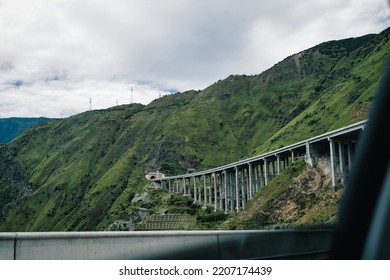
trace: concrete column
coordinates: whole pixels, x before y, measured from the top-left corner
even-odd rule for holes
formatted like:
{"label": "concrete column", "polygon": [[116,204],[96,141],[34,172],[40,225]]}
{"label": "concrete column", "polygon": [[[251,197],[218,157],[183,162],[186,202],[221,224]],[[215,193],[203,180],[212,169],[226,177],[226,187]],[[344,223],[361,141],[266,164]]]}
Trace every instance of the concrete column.
{"label": "concrete column", "polygon": [[209,204],[211,207],[212,203],[212,176],[210,173],[209,178],[209,189],[208,187],[209,193]]}
{"label": "concrete column", "polygon": [[313,159],[311,155],[310,146],[310,145],[307,141],[306,145],[306,149],[305,160],[312,168],[314,164]]}
{"label": "concrete column", "polygon": [[235,188],[236,194],[235,192],[236,196],[236,211],[238,214],[239,210],[239,182],[238,173],[238,169],[239,168],[235,167]]}
{"label": "concrete column", "polygon": [[252,171],[251,175],[252,183],[252,199],[255,194],[257,189],[257,174],[256,176],[257,168],[257,164],[255,163],[251,163],[252,167],[251,166]]}
{"label": "concrete column", "polygon": [[244,177],[245,173],[245,169],[243,168],[241,171],[241,199],[242,203],[241,205],[243,210],[245,208],[246,204],[246,200],[245,183]]}
{"label": "concrete column", "polygon": [[281,172],[281,164],[280,155],[276,155],[277,161],[277,174],[278,176]]}
{"label": "concrete column", "polygon": [[176,193],[179,193],[179,186],[178,179],[175,179],[176,183]]}
{"label": "concrete column", "polygon": [[210,176],[206,175],[206,189],[207,201],[207,205],[210,205],[211,201],[210,196]]}
{"label": "concrete column", "polygon": [[259,165],[257,163],[254,168],[254,175],[255,185],[254,194],[256,194],[258,190],[259,186],[259,182],[258,169]]}
{"label": "concrete column", "polygon": [[221,173],[223,172],[219,173],[218,179],[217,183],[218,181],[219,191],[218,198],[219,204],[218,209],[221,210],[223,209],[223,197],[224,199],[223,191],[224,187],[223,189],[223,173]]}
{"label": "concrete column", "polygon": [[198,199],[199,203],[202,203],[202,192],[200,184],[201,183],[200,181],[200,177],[198,178],[198,182],[199,184],[197,185]]}
{"label": "concrete column", "polygon": [[252,190],[252,164],[250,163],[248,163],[248,177],[249,193],[249,199],[252,199],[253,195]]}
{"label": "concrete column", "polygon": [[271,158],[270,162],[271,170],[270,171],[272,175],[273,178],[275,175],[275,169],[274,162]]}
{"label": "concrete column", "polygon": [[182,186],[183,190],[183,194],[186,195],[187,194],[186,189],[186,183],[185,178],[183,178],[183,182]]}
{"label": "concrete column", "polygon": [[268,159],[266,158],[264,158],[264,185],[267,185],[269,181],[268,172]]}
{"label": "concrete column", "polygon": [[227,172],[225,169],[223,172],[224,177],[223,175],[224,181],[224,208],[225,214],[226,214],[228,210],[227,211],[228,207],[228,202],[227,198],[228,200],[227,187]]}
{"label": "concrete column", "polygon": [[291,154],[292,162],[296,161],[295,160],[295,157],[294,152],[295,151],[291,150]]}
{"label": "concrete column", "polygon": [[200,177],[196,177],[198,178],[194,177],[196,178],[195,183],[196,181],[197,193],[197,199],[200,203],[202,199],[201,198],[201,188],[200,181]]}
{"label": "concrete column", "polygon": [[260,170],[259,171],[260,187],[264,186],[265,177],[264,174],[265,174],[264,171],[264,165],[260,163],[259,168]]}
{"label": "concrete column", "polygon": [[284,169],[287,169],[288,167],[288,159],[287,155],[284,159]]}
{"label": "concrete column", "polygon": [[231,183],[232,177],[232,172],[228,170],[226,172],[227,188],[228,206],[229,211],[233,211],[232,206],[232,181]]}
{"label": "concrete column", "polygon": [[207,204],[207,194],[206,181],[206,177],[207,176],[203,175],[204,183],[204,206],[208,205]]}
{"label": "concrete column", "polygon": [[217,211],[217,176],[215,172],[213,173],[214,181],[214,211]]}
{"label": "concrete column", "polygon": [[234,176],[233,172],[230,172],[229,180],[231,181],[229,182],[230,186],[229,189],[230,187],[231,203],[231,210],[232,212],[235,211],[235,180],[235,174]]}
{"label": "concrete column", "polygon": [[196,183],[196,179],[197,178],[193,177],[194,189],[194,200],[195,204],[197,200],[197,192]]}
{"label": "concrete column", "polygon": [[247,204],[250,199],[250,181],[249,168],[249,166],[247,170],[246,168],[246,181],[245,179],[246,185],[246,202]]}
{"label": "concrete column", "polygon": [[345,161],[344,144],[342,142],[338,142],[339,146],[339,161],[341,177],[342,183],[344,187],[346,183],[346,176],[345,165]]}
{"label": "concrete column", "polygon": [[168,180],[168,192],[171,192],[171,183],[169,179]]}
{"label": "concrete column", "polygon": [[228,188],[229,196],[228,194],[229,200],[230,211],[232,212],[234,211],[233,200],[234,202],[233,185],[233,171],[229,172],[228,170],[228,178],[227,176],[228,182]]}
{"label": "concrete column", "polygon": [[348,166],[349,172],[351,172],[352,164],[352,143],[348,142],[347,146],[348,160]]}
{"label": "concrete column", "polygon": [[330,146],[330,152],[331,164],[331,168],[332,186],[333,190],[335,190],[336,184],[336,169],[335,152],[335,147],[333,139],[329,138],[328,139]]}

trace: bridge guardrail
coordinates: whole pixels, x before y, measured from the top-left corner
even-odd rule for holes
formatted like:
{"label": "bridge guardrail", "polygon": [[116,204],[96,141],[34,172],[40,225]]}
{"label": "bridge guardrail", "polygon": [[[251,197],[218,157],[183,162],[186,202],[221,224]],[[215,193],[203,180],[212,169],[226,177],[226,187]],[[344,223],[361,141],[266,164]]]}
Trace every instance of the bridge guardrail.
{"label": "bridge guardrail", "polygon": [[313,258],[323,258],[330,249],[333,236],[333,230],[250,230],[248,231],[159,231],[137,232],[50,232],[0,233],[0,259],[17,260],[90,260],[100,259],[109,260],[122,260],[133,259],[137,260],[156,259],[237,259],[273,259],[278,258],[287,259],[296,258],[300,259]]}

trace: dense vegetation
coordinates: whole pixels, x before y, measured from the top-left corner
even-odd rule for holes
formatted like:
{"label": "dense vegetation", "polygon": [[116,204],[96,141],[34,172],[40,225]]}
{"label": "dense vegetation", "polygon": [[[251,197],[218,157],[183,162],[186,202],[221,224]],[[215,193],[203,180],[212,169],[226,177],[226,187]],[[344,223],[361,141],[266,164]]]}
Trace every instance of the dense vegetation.
{"label": "dense vegetation", "polygon": [[[253,76],[233,75],[217,82],[203,90],[178,93],[160,98],[145,106],[137,104],[87,112],[61,120],[56,120],[32,127],[8,145],[0,145],[0,230],[5,231],[92,230],[107,230],[114,221],[132,218],[136,207],[132,201],[136,193],[141,193],[147,182],[144,176],[146,172],[158,169],[167,174],[185,173],[188,168],[203,169],[235,161],[241,158],[283,146],[366,118],[368,110],[373,98],[390,51],[389,33],[389,28],[380,34],[324,43],[289,57],[263,73]],[[205,214],[203,219],[213,219]]]}

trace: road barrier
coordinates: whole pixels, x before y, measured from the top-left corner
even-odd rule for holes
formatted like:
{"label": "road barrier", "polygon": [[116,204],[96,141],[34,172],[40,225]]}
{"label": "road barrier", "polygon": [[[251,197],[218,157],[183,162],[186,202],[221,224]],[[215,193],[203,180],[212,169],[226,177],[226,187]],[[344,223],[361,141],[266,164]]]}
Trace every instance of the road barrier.
{"label": "road barrier", "polygon": [[42,232],[0,233],[0,259],[9,260],[91,260],[99,259],[108,260],[124,260],[131,259],[135,260],[168,259],[221,259],[225,260],[232,259],[311,259],[326,258],[333,239],[333,230],[249,230],[247,231],[157,231],[135,232]]}

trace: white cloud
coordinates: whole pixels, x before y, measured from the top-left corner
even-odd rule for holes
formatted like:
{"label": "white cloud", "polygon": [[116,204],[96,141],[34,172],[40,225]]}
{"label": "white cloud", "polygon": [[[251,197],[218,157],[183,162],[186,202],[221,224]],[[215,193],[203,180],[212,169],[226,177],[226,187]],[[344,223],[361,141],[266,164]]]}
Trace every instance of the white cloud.
{"label": "white cloud", "polygon": [[129,102],[130,84],[134,86],[134,101],[146,104],[167,88],[175,88],[181,91],[188,89],[201,89],[217,80],[232,74],[257,74],[290,55],[324,41],[380,32],[390,24],[388,3],[384,0],[304,0],[296,1],[280,0],[270,1],[248,0],[243,1],[233,0],[166,0],[162,1],[144,0],[81,0],[2,0],[0,7],[0,117],[15,116],[41,116],[55,117],[64,116],[88,110],[90,97],[94,108],[104,108]]}

